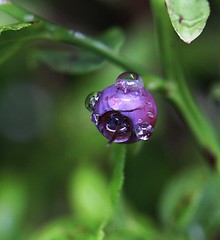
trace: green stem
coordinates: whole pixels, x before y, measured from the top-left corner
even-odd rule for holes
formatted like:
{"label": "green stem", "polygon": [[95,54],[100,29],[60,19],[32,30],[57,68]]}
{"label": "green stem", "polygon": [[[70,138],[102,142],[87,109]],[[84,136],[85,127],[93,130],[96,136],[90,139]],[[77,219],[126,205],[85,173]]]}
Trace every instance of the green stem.
{"label": "green stem", "polygon": [[167,13],[164,0],[151,0],[151,4],[153,12],[155,19],[156,26],[158,33],[159,44],[162,64],[165,75],[169,82],[172,87],[168,92],[168,96],[175,104],[183,114],[193,133],[198,142],[203,150],[207,151],[216,159],[217,163],[217,168],[220,172],[220,147],[219,142],[214,130],[208,121],[203,114],[201,110],[193,98],[188,87],[177,53],[175,46],[176,41],[177,37],[176,37]]}

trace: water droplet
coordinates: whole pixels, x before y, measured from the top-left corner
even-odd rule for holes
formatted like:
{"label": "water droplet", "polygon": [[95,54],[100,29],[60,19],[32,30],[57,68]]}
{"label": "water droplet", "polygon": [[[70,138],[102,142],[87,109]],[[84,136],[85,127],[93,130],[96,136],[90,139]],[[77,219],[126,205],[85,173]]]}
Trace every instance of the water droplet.
{"label": "water droplet", "polygon": [[149,108],[152,108],[153,104],[152,106],[152,102],[148,101],[147,104]]}
{"label": "water droplet", "polygon": [[123,79],[126,80],[124,79],[131,80],[139,80],[140,78],[136,73],[130,72],[125,72],[121,74],[117,77],[117,81],[119,79]]}
{"label": "water droplet", "polygon": [[154,114],[151,112],[147,112],[148,117],[150,118],[154,118]]}
{"label": "water droplet", "polygon": [[91,112],[94,110],[96,102],[97,102],[100,96],[100,92],[94,92],[90,93],[86,98],[85,103],[86,108]]}
{"label": "water droplet", "polygon": [[100,115],[98,114],[92,114],[91,117],[91,121],[95,123],[96,127],[99,123]]}
{"label": "water droplet", "polygon": [[138,138],[142,140],[148,140],[151,136],[153,132],[153,128],[150,124],[146,123],[144,123],[137,125],[137,126],[135,130],[135,133]]}
{"label": "water droplet", "polygon": [[133,91],[138,91],[144,87],[144,84],[140,76],[135,73],[130,72],[127,72],[123,73],[117,77],[115,85],[117,88],[121,90],[125,93]]}

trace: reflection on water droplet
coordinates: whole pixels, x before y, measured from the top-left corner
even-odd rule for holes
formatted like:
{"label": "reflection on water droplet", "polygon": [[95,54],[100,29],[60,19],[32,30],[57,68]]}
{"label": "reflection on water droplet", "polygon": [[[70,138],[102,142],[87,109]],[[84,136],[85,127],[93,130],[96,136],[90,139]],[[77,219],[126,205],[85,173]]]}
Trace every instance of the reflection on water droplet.
{"label": "reflection on water droplet", "polygon": [[149,124],[147,123],[143,123],[139,125],[138,124],[135,130],[135,133],[138,138],[142,140],[148,140],[151,136],[153,132],[153,127]]}
{"label": "reflection on water droplet", "polygon": [[125,72],[121,74],[117,77],[117,81],[119,79],[123,79],[126,80],[124,79],[131,80],[139,80],[140,78],[136,73],[130,72]]}
{"label": "reflection on water droplet", "polygon": [[85,103],[86,108],[91,112],[94,110],[95,105],[98,100],[100,96],[100,92],[94,92],[90,93],[86,98]]}
{"label": "reflection on water droplet", "polygon": [[149,107],[150,108],[152,108],[152,102],[148,101],[147,104]]}
{"label": "reflection on water droplet", "polygon": [[147,112],[148,117],[150,118],[154,118],[154,114],[151,112]]}
{"label": "reflection on water droplet", "polygon": [[98,114],[92,114],[91,117],[92,122],[94,122],[96,126],[99,124],[100,115]]}

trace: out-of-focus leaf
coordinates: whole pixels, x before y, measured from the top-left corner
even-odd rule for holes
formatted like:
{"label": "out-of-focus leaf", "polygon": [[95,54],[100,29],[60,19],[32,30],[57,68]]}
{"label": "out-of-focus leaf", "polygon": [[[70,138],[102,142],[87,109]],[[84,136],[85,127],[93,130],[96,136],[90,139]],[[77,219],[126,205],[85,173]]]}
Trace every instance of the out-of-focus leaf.
{"label": "out-of-focus leaf", "polygon": [[106,181],[104,177],[97,169],[90,167],[79,167],[74,174],[70,182],[70,202],[74,211],[78,217],[86,222],[91,222],[95,224],[100,224],[108,219],[112,212],[112,206],[109,195]]}
{"label": "out-of-focus leaf", "polygon": [[181,230],[186,230],[189,224],[192,220],[197,210],[198,204],[201,198],[202,192],[207,179],[209,179],[207,171],[201,168],[199,169],[194,169],[185,172],[173,179],[172,180],[165,190],[164,195],[163,193],[160,209],[160,214],[163,222],[167,227],[171,229]]}
{"label": "out-of-focus leaf", "polygon": [[69,218],[65,218],[63,219],[59,219],[53,222],[46,225],[38,232],[34,234],[30,237],[27,239],[32,240],[70,240],[74,239],[81,240],[102,240],[104,236],[104,233],[102,229],[102,225],[99,226],[95,228],[88,225],[87,226],[85,222],[78,221],[77,219]]}
{"label": "out-of-focus leaf", "polygon": [[1,64],[7,60],[9,58],[17,51],[19,50],[22,45],[23,44],[19,42],[7,43],[1,44],[1,40],[0,43],[0,64]]}
{"label": "out-of-focus leaf", "polygon": [[121,203],[118,207],[115,215],[111,222],[105,229],[106,234],[105,239],[108,240],[118,240],[122,239],[131,240],[147,240],[160,239],[159,237],[158,239],[160,232],[156,227],[150,219],[148,219],[146,215],[142,215],[134,211],[123,202],[123,206]]}
{"label": "out-of-focus leaf", "polygon": [[[10,57],[23,46],[27,43],[28,40],[25,37],[30,33],[26,32],[20,31],[17,30],[29,29],[30,26],[34,26],[33,25],[32,23],[17,23],[19,24],[14,24],[0,27],[0,64],[7,60]],[[11,34],[12,30],[14,32],[13,35]],[[35,31],[31,32],[34,33],[34,32]]]}
{"label": "out-of-focus leaf", "polygon": [[179,36],[184,42],[188,43],[192,42],[195,39],[200,35],[204,28],[210,12],[209,4],[207,0],[189,0],[191,1],[183,0],[165,0],[170,18],[173,26],[175,30]]}
{"label": "out-of-focus leaf", "polygon": [[216,83],[214,83],[211,88],[210,93],[210,97],[214,100],[219,102],[220,100],[220,83],[218,82]]}
{"label": "out-of-focus leaf", "polygon": [[192,220],[191,226],[198,226],[204,230],[208,236],[209,236],[215,233],[219,233],[220,221],[220,176],[218,175],[213,175],[206,183],[199,202],[198,202],[196,211]]}
{"label": "out-of-focus leaf", "polygon": [[[35,66],[38,62],[42,62],[57,71],[70,74],[82,74],[93,71],[101,67],[106,59],[99,55],[92,52],[78,49],[72,51],[66,50],[56,50],[41,49],[33,51],[30,57],[33,64]],[[122,31],[117,28],[113,28],[105,33],[101,36],[96,39],[100,41],[105,44],[113,50],[111,51],[119,51],[124,41],[124,37]]]}
{"label": "out-of-focus leaf", "polygon": [[8,240],[9,239],[15,239],[17,236],[22,223],[23,218],[26,212],[25,210],[27,202],[27,194],[25,184],[18,178],[14,177],[10,175],[8,176],[4,176],[4,175],[0,177],[0,239]]}

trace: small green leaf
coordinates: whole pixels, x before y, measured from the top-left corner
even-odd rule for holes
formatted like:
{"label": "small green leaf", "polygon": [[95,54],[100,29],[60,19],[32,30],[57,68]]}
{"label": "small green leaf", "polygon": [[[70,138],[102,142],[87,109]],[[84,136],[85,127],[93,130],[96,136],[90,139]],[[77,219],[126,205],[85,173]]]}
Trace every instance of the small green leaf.
{"label": "small green leaf", "polygon": [[193,41],[195,39],[200,35],[204,28],[210,12],[209,4],[207,0],[189,0],[191,1],[183,0],[165,0],[170,18],[173,26],[175,30],[179,36],[184,42],[189,43]]}
{"label": "small green leaf", "polygon": [[[40,49],[35,51],[30,55],[34,67],[38,62],[42,62],[47,65],[53,69],[64,73],[73,74],[82,74],[90,72],[95,70],[101,67],[105,61],[105,58],[93,52],[88,51],[80,49],[68,50],[56,50]],[[122,33],[119,29],[115,28],[108,31],[101,36],[97,38],[100,41],[105,44],[113,50],[111,51],[119,51],[124,41],[124,38]]]}

